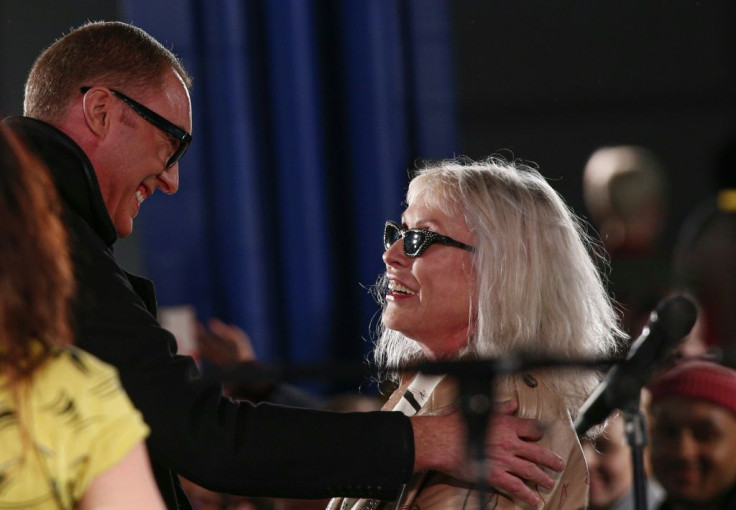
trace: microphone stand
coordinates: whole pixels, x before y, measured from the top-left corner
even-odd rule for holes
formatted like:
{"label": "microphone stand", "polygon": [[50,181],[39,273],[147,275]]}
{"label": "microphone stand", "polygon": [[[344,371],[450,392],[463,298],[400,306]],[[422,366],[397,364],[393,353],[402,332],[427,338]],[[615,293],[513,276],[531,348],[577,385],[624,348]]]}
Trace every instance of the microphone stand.
{"label": "microphone stand", "polygon": [[486,509],[490,495],[489,489],[486,479],[488,464],[485,453],[485,440],[494,406],[494,383],[497,376],[534,368],[567,367],[580,367],[597,368],[611,362],[598,360],[573,360],[541,358],[520,353],[513,353],[505,357],[481,360],[469,359],[441,362],[425,362],[414,368],[426,374],[446,374],[454,378],[459,386],[460,409],[466,424],[467,432],[467,450],[477,478],[476,484],[479,494],[480,509]]}
{"label": "microphone stand", "polygon": [[485,374],[455,374],[460,390],[460,408],[466,424],[467,432],[467,447],[468,455],[471,460],[478,488],[480,509],[486,509],[489,498],[489,489],[486,482],[486,474],[488,470],[488,464],[485,454],[485,441],[488,425],[493,409],[493,383],[497,373],[494,367],[490,367]]}
{"label": "microphone stand", "polygon": [[644,465],[644,448],[647,443],[646,422],[640,407],[640,393],[629,399],[621,409],[624,414],[624,422],[626,438],[631,451],[633,472],[633,485],[634,507],[637,510],[647,510],[647,483]]}
{"label": "microphone stand", "polygon": [[489,488],[486,482],[486,476],[488,468],[485,452],[485,440],[494,405],[493,390],[495,378],[499,374],[513,371],[512,365],[519,364],[515,359],[510,358],[506,361],[497,359],[483,360],[461,360],[442,362],[429,362],[421,364],[417,369],[426,374],[447,374],[455,379],[459,387],[459,405],[467,430],[466,449],[474,471],[479,498],[480,508],[485,509],[489,499]]}

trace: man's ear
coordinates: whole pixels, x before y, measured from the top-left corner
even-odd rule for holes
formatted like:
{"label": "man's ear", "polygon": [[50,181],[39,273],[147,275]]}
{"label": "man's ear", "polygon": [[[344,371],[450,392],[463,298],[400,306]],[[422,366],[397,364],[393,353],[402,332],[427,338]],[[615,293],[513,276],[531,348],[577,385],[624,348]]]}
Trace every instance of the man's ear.
{"label": "man's ear", "polygon": [[116,105],[115,99],[111,92],[107,89],[102,87],[93,87],[83,96],[82,107],[83,113],[87,127],[92,132],[99,138],[104,138],[108,133],[110,129],[110,125]]}

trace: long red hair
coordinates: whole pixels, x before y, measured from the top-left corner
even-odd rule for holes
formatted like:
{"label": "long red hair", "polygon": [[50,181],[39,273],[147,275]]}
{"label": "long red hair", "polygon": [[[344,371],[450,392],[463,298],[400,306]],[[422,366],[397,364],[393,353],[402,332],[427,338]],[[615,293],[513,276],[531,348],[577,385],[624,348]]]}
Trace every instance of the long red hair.
{"label": "long red hair", "polygon": [[7,376],[6,382],[11,384],[30,377],[36,367],[44,361],[55,346],[66,345],[72,342],[70,319],[70,302],[74,292],[75,283],[66,232],[61,220],[61,206],[51,178],[46,168],[38,158],[31,154],[18,137],[6,128],[0,128],[0,372]]}

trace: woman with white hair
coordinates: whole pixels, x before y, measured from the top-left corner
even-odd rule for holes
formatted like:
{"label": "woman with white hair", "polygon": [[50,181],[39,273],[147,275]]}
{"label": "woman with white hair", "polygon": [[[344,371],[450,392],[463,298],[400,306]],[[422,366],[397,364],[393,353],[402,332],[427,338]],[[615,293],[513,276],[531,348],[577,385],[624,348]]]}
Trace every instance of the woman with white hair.
{"label": "woman with white hair", "polygon": [[[454,380],[399,370],[423,361],[502,357],[514,352],[531,352],[540,356],[573,360],[609,357],[624,336],[594,260],[593,244],[576,217],[536,169],[492,157],[480,163],[467,160],[443,161],[420,170],[410,183],[401,224],[386,222],[384,237],[386,271],[379,284],[383,312],[375,353],[375,363],[400,385],[383,409],[430,415],[457,404],[457,388]],[[515,401],[518,416],[538,419],[547,427],[541,443],[566,460],[566,471],[554,474],[555,484],[551,489],[533,487],[540,499],[536,508],[578,509],[587,506],[587,468],[572,422],[578,409],[599,381],[599,374],[590,369],[544,369],[497,376],[492,393],[497,401]],[[415,473],[398,504],[363,500],[333,500],[329,508],[354,510],[365,508],[478,508],[478,497],[473,486],[434,472]],[[489,508],[531,508],[527,504],[492,489]]]}

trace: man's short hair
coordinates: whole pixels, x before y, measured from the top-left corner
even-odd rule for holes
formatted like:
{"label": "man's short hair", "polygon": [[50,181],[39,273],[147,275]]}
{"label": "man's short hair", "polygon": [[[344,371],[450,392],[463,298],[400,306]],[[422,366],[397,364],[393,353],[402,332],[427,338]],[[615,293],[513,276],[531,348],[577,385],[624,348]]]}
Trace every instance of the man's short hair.
{"label": "man's short hair", "polygon": [[142,29],[122,22],[100,22],[88,23],[73,30],[56,41],[39,56],[31,70],[25,86],[24,115],[54,124],[62,118],[71,99],[80,92],[80,87],[101,85],[122,88],[127,92],[142,94],[153,89],[161,89],[167,71],[172,70],[180,76],[187,87],[191,87],[191,79],[176,56]]}

